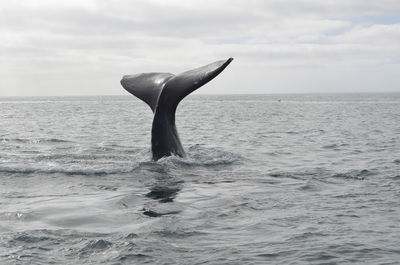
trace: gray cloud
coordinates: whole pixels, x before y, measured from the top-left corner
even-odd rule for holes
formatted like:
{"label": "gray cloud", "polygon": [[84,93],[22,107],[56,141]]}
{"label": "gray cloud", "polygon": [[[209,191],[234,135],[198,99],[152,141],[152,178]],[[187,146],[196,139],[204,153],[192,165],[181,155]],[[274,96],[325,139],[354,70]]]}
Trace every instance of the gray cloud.
{"label": "gray cloud", "polygon": [[[125,93],[118,84],[121,74],[151,71],[180,72],[216,60],[232,56],[236,59],[223,79],[199,91],[209,93],[245,93],[343,91],[343,84],[334,80],[346,75],[349,83],[353,91],[380,91],[397,90],[400,52],[400,21],[384,24],[385,18],[397,17],[400,12],[400,2],[391,0],[376,1],[364,0],[342,0],[330,1],[302,0],[298,1],[280,0],[263,1],[259,0],[189,1],[172,0],[132,1],[123,0],[105,1],[94,0],[82,1],[75,0],[65,1],[26,0],[22,1],[3,1],[0,6],[0,95],[21,95],[108,94]],[[369,80],[375,68],[374,81]],[[348,76],[349,71],[355,76]]]}

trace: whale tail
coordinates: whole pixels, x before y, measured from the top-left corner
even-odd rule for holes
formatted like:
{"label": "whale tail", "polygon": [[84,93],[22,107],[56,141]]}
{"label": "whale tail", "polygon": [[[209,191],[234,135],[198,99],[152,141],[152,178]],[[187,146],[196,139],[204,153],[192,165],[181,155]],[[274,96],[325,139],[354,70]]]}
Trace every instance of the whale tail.
{"label": "whale tail", "polygon": [[165,156],[176,155],[184,158],[185,153],[179,138],[175,123],[175,115],[176,109],[180,101],[188,95],[214,78],[226,68],[234,58],[215,62],[205,66],[198,68],[176,75],[168,73],[146,73],[124,76],[121,81],[121,85],[129,92],[149,105],[154,114],[152,129],[152,147],[153,159],[157,160]]}
{"label": "whale tail", "polygon": [[123,87],[130,93],[137,97],[149,105],[154,113],[158,104],[161,93],[168,93],[167,99],[169,104],[175,109],[181,100],[194,91],[213,79],[227,67],[234,58],[230,58],[228,59],[219,61],[176,75],[169,73],[144,73],[133,75],[125,75],[120,82]]}

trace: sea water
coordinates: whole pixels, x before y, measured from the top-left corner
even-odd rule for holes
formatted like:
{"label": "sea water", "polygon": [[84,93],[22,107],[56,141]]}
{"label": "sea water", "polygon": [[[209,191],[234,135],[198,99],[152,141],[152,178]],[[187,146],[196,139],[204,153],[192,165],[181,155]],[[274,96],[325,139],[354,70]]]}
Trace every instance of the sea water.
{"label": "sea water", "polygon": [[0,264],[263,264],[399,264],[400,253],[400,94],[308,94],[304,95],[222,95],[216,96],[192,95],[182,101],[177,110],[176,124],[188,158],[171,157],[152,162],[150,149],[152,112],[147,105],[132,96],[0,98]]}

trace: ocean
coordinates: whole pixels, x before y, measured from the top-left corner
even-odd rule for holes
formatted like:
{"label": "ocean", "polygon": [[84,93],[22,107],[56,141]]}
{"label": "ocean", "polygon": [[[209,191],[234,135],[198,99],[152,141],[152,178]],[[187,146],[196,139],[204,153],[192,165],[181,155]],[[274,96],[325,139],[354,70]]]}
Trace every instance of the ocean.
{"label": "ocean", "polygon": [[177,110],[177,128],[188,158],[171,157],[152,162],[150,148],[152,113],[147,105],[132,96],[0,98],[0,264],[266,264],[400,264],[400,94],[287,94],[283,95],[192,95],[182,101]]}

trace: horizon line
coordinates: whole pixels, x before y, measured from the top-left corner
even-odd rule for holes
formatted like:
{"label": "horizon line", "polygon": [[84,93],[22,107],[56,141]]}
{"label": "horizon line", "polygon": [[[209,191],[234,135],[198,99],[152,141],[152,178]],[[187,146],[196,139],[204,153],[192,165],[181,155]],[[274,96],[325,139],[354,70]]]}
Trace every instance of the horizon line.
{"label": "horizon line", "polygon": [[[293,92],[273,93],[275,92],[269,93],[216,93],[208,94],[204,93],[196,94],[191,94],[197,96],[237,96],[244,95],[242,96],[253,95],[307,95],[305,94],[314,95],[318,95],[341,94],[399,94],[400,91],[385,91],[381,92],[373,91],[364,91],[356,92],[351,92]],[[101,97],[105,97],[109,96],[113,97],[122,96],[133,96],[130,94],[87,94],[79,95],[72,95],[28,95],[24,96],[18,95],[0,95],[0,98],[23,97],[97,97],[95,96]]]}

